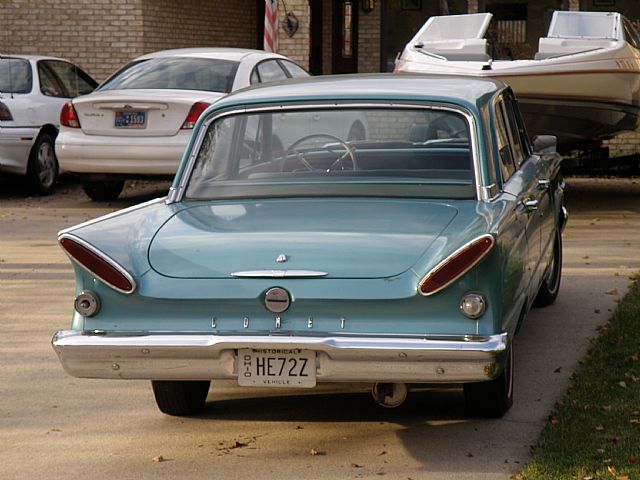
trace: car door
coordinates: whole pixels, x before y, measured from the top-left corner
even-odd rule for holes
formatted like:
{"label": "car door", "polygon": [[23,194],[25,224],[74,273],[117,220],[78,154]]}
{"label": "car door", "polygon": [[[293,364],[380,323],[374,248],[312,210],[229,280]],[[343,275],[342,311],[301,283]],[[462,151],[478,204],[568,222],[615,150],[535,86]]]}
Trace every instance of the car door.
{"label": "car door", "polygon": [[518,214],[524,219],[528,247],[525,259],[525,273],[527,294],[530,299],[536,292],[539,274],[537,272],[540,259],[542,223],[538,210],[543,192],[539,189],[538,176],[539,166],[537,162],[539,158],[529,154],[523,145],[518,132],[512,129],[509,110],[509,96],[503,95],[494,106],[496,131],[503,183],[503,191],[513,196],[516,202]]}

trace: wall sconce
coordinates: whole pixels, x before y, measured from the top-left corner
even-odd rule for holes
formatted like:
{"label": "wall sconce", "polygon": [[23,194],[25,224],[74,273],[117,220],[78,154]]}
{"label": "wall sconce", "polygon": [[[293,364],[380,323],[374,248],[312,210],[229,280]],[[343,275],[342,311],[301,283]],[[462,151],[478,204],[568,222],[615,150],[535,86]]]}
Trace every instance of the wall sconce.
{"label": "wall sconce", "polygon": [[375,0],[362,0],[361,4],[361,8],[364,12],[368,13],[372,11],[375,7]]}

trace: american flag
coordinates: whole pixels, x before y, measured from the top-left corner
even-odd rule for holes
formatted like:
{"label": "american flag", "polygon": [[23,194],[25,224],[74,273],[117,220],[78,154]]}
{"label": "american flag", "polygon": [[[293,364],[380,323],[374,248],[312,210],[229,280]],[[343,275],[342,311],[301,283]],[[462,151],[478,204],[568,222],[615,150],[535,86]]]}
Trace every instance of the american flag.
{"label": "american flag", "polygon": [[278,0],[265,0],[265,12],[264,35],[264,50],[268,52],[277,52],[278,48]]}

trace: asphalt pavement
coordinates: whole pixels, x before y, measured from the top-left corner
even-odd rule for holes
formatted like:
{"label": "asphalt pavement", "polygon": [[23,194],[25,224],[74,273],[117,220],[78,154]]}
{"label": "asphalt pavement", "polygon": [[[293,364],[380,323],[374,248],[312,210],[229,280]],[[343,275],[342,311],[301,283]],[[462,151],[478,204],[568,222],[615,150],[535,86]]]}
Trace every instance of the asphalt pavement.
{"label": "asphalt pavement", "polygon": [[204,414],[193,418],[171,418],[157,411],[149,382],[75,379],[64,373],[49,342],[55,330],[68,328],[74,295],[74,282],[70,263],[55,241],[58,229],[164,194],[168,185],[140,182],[127,188],[121,200],[109,203],[89,201],[74,182],[65,180],[58,193],[50,197],[27,197],[13,181],[0,183],[0,478],[10,480],[90,478],[94,480],[113,479],[332,479],[351,478],[430,479],[506,479],[523,467],[556,401],[560,400],[599,326],[605,322],[628,287],[629,279],[640,267],[640,182],[632,179],[568,179],[566,193],[570,219],[564,235],[564,265],[560,295],[554,306],[531,311],[516,341],[515,404],[507,415],[499,420],[469,418],[459,388],[443,388],[414,391],[402,407],[388,411],[373,404],[366,385],[328,385],[310,391],[242,389],[230,382],[214,382]]}

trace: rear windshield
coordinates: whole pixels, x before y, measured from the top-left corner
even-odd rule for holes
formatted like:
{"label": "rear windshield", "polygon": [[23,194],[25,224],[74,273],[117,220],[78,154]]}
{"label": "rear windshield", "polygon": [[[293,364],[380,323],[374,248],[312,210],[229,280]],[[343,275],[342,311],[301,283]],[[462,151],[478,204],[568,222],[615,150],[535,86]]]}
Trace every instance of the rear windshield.
{"label": "rear windshield", "polygon": [[239,114],[221,118],[210,124],[200,147],[186,193],[187,198],[202,199],[249,196],[318,195],[344,195],[461,198],[475,198],[475,186],[469,122],[463,114],[447,109],[432,108],[416,109],[389,107],[385,108],[358,108],[293,110]]}
{"label": "rear windshield", "polygon": [[19,94],[30,93],[32,89],[32,75],[30,65],[28,61],[23,59],[9,58],[0,58],[0,93],[14,93]]}
{"label": "rear windshield", "polygon": [[225,93],[230,92],[237,67],[239,63],[225,60],[182,57],[171,57],[169,58],[156,58],[142,61],[128,65],[100,86],[98,90],[133,89],[173,89],[207,91]]}

